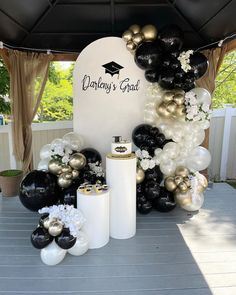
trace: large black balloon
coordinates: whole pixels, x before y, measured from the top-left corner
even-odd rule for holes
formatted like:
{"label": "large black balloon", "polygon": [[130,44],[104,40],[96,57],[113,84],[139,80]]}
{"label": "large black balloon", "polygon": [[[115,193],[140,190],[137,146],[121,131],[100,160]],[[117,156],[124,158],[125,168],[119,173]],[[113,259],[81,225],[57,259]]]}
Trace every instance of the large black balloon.
{"label": "large black balloon", "polygon": [[146,70],[149,69],[156,69],[159,65],[161,61],[162,55],[160,44],[156,42],[143,42],[137,49],[135,53],[135,62],[139,68]]}
{"label": "large black balloon", "polygon": [[160,190],[160,194],[158,198],[154,199],[152,203],[154,208],[159,211],[162,212],[168,212],[172,210],[176,207],[176,204],[174,198],[173,193],[172,193],[168,191],[163,187],[161,187]]}
{"label": "large black balloon", "polygon": [[23,205],[28,209],[33,211],[37,211],[43,207],[53,205],[57,203],[60,195],[60,189],[57,183],[57,177],[48,172],[42,171],[32,170],[34,171],[29,172],[23,180],[21,184],[19,197]]}
{"label": "large black balloon", "polygon": [[173,69],[167,68],[169,69],[163,70],[162,71],[160,75],[159,82],[160,86],[164,88],[165,89],[169,90],[174,88],[175,75],[175,71]]}
{"label": "large black balloon", "polygon": [[160,170],[159,166],[156,165],[153,169],[147,169],[145,172],[145,181],[148,180],[153,180],[159,183],[162,181],[163,177],[163,175],[161,171]]}
{"label": "large black balloon", "polygon": [[82,184],[82,181],[76,181],[76,182],[69,186],[69,187],[62,190],[60,196],[60,202],[61,204],[72,205],[76,208],[77,208],[77,190],[80,184]]}
{"label": "large black balloon", "polygon": [[145,182],[144,191],[145,196],[148,200],[152,200],[159,197],[160,192],[160,188],[159,183],[153,180],[150,180]]}
{"label": "large black balloon", "polygon": [[61,234],[55,238],[55,241],[59,247],[66,250],[69,249],[75,245],[76,241],[76,237],[70,234],[70,232],[68,228],[64,228]]}
{"label": "large black balloon", "polygon": [[35,229],[31,235],[31,242],[34,247],[38,249],[42,249],[48,245],[53,241],[53,237],[49,234],[47,230],[41,227],[39,227]]}
{"label": "large black balloon", "polygon": [[206,73],[208,66],[208,61],[206,57],[201,53],[199,52],[197,52],[192,55],[190,55],[190,61],[191,71],[194,75],[195,80],[196,79],[198,79],[201,77]]}
{"label": "large black balloon", "polygon": [[141,124],[137,126],[136,126],[133,131],[132,134],[132,139],[135,145],[140,148],[141,146],[145,144],[147,139],[150,135],[150,131],[152,127],[150,125],[146,124]]}
{"label": "large black balloon", "polygon": [[174,52],[179,51],[182,47],[183,46],[184,34],[183,32],[178,26],[174,25],[170,25],[165,27],[160,31],[159,36],[159,38],[161,45],[165,51],[170,52]]}
{"label": "large black balloon", "polygon": [[79,152],[81,153],[86,157],[87,163],[92,163],[101,162],[102,160],[102,158],[99,152],[96,150],[92,148],[86,148],[84,149],[83,149]]}
{"label": "large black balloon", "polygon": [[146,70],[145,73],[145,77],[147,81],[152,83],[157,82],[158,82],[160,73],[159,70],[155,69],[149,69],[151,70]]}

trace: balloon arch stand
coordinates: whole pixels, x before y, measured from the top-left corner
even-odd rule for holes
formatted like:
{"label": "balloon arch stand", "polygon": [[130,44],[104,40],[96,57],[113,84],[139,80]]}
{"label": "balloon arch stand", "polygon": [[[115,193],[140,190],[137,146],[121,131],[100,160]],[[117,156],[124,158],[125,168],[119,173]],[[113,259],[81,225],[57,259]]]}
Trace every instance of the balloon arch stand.
{"label": "balloon arch stand", "polygon": [[[109,240],[109,236],[125,239],[135,235],[136,225],[136,210],[141,214],[147,214],[152,211],[168,212],[179,206],[186,211],[197,211],[202,207],[204,200],[204,191],[208,185],[206,177],[200,172],[209,166],[211,159],[209,151],[201,145],[205,137],[205,130],[209,128],[211,96],[207,89],[195,87],[194,82],[206,73],[208,66],[208,60],[202,53],[189,49],[185,49],[183,32],[176,26],[172,25],[165,27],[159,33],[153,25],[143,26],[133,25],[123,33],[122,38],[110,37],[97,40],[84,49],[76,63],[74,75],[74,131],[43,146],[40,152],[40,162],[37,169],[27,174],[22,182],[20,190],[20,199],[23,205],[30,210],[39,212],[41,216],[38,225],[31,235],[32,245],[40,250],[41,259],[45,264],[55,265],[61,262],[67,253],[77,256],[82,255],[89,249],[103,247]],[[107,172],[102,163],[113,135],[117,135],[112,145],[112,153],[106,156]],[[132,139],[133,146],[131,151],[131,141],[121,139],[120,135]],[[97,216],[94,223],[97,207],[101,216]],[[126,216],[121,220],[122,214]]]}

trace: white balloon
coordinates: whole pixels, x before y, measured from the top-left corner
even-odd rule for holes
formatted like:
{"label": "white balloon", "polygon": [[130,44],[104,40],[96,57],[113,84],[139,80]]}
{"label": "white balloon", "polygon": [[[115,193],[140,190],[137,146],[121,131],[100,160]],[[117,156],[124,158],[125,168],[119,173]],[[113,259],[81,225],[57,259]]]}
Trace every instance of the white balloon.
{"label": "white balloon", "polygon": [[66,134],[65,134],[62,139],[64,144],[71,146],[73,150],[75,150],[80,151],[78,150],[82,149],[84,142],[82,136],[81,136],[78,134],[74,132],[70,132]]}
{"label": "white balloon", "polygon": [[167,143],[163,148],[163,151],[168,154],[169,158],[174,159],[178,157],[179,151],[179,147],[177,143],[173,142],[171,142]]}
{"label": "white balloon", "polygon": [[199,87],[192,89],[191,92],[194,92],[196,94],[197,98],[198,104],[204,104],[202,103],[210,105],[211,103],[211,94],[207,90],[203,88],[197,88]]}
{"label": "white balloon", "polygon": [[63,142],[61,138],[58,138],[54,139],[51,143],[51,145],[54,145],[61,146],[59,145],[63,146]]}
{"label": "white balloon", "polygon": [[169,158],[167,153],[166,153],[162,151],[161,154],[160,152],[158,156],[156,156],[159,160],[161,162],[167,162]]}
{"label": "white balloon", "polygon": [[52,158],[46,158],[42,160],[38,163],[37,171],[38,170],[46,170],[47,172],[48,168],[48,164],[51,159]]}
{"label": "white balloon", "polygon": [[85,233],[80,231],[80,234],[79,238],[78,236],[75,244],[72,248],[68,249],[68,253],[75,256],[79,256],[82,255],[87,252],[87,251],[89,247],[89,241],[88,237]]}
{"label": "white balloon", "polygon": [[206,169],[209,165],[211,161],[211,155],[209,151],[206,148],[199,146],[195,148],[189,153],[188,159],[187,157],[186,162],[186,166],[191,170],[196,171],[200,171]]}
{"label": "white balloon", "polygon": [[50,265],[51,266],[59,264],[64,258],[67,252],[67,251],[61,248],[56,244],[54,240],[48,246],[42,249],[40,253],[41,259],[46,265]]}
{"label": "white balloon", "polygon": [[162,152],[162,149],[161,148],[157,148],[157,150],[156,148],[154,152],[155,156],[159,156]]}
{"label": "white balloon", "polygon": [[198,131],[193,133],[193,138],[191,142],[194,147],[198,146],[204,141],[205,135],[205,131],[202,129],[198,129],[200,130],[196,130]]}
{"label": "white balloon", "polygon": [[167,162],[161,162],[160,167],[161,172],[165,175],[168,176],[173,175],[176,169],[176,165],[174,161],[170,160]]}
{"label": "white balloon", "polygon": [[172,139],[173,135],[173,131],[172,128],[168,128],[168,127],[164,130],[164,134],[167,140],[168,139]]}
{"label": "white balloon", "polygon": [[43,146],[40,151],[40,159],[42,160],[46,158],[49,158],[51,155],[51,144],[47,144]]}

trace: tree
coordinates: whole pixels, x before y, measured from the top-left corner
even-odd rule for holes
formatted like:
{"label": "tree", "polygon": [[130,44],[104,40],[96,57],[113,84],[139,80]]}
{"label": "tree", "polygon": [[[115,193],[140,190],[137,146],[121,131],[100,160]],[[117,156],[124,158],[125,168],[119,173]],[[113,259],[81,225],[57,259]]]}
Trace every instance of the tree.
{"label": "tree", "polygon": [[8,72],[1,58],[0,60],[0,113],[2,114],[9,115],[11,111],[9,99],[8,98],[9,96],[10,80]]}
{"label": "tree", "polygon": [[236,94],[235,96],[236,90],[236,51],[233,51],[225,56],[224,60],[220,68],[220,70],[217,76],[216,81],[216,87],[213,98],[213,108],[222,108],[224,104],[225,104],[229,103],[234,105],[235,108],[236,104]]}

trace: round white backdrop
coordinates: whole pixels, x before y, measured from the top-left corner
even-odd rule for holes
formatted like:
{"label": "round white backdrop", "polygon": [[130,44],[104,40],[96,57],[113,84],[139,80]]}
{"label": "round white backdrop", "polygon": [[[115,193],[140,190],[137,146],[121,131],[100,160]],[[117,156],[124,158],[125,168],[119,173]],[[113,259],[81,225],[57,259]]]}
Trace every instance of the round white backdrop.
{"label": "round white backdrop", "polygon": [[79,133],[85,138],[85,147],[92,147],[98,150],[103,156],[110,151],[110,143],[113,135],[120,135],[125,139],[131,138],[132,131],[134,127],[143,122],[143,110],[145,102],[146,82],[144,75],[144,71],[138,68],[134,61],[134,57],[126,48],[125,42],[121,38],[115,37],[105,37],[97,40],[87,46],[81,53],[76,61],[74,73],[74,116],[73,123],[74,131]]}

